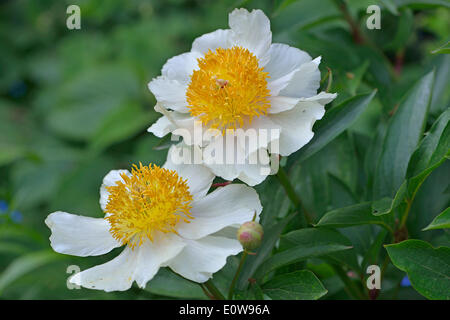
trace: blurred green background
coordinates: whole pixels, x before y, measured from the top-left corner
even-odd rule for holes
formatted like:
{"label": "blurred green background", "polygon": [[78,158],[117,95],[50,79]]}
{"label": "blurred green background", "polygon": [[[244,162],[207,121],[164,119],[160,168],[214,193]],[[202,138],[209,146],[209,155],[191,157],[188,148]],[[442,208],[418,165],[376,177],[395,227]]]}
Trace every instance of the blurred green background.
{"label": "blurred green background", "polygon": [[[400,99],[411,85],[429,70],[436,68],[436,77],[428,123],[432,123],[441,112],[449,106],[449,55],[431,52],[448,42],[450,17],[448,1],[415,1],[403,0],[365,1],[347,0],[347,10],[342,11],[338,1],[327,0],[241,1],[194,0],[110,1],[11,0],[0,3],[0,298],[9,299],[139,299],[173,297],[203,298],[202,290],[187,281],[181,281],[165,270],[143,290],[135,288],[126,292],[108,293],[90,290],[67,290],[68,265],[78,265],[83,269],[107,261],[117,254],[117,250],[102,257],[80,258],[55,254],[51,251],[48,239],[50,232],[44,224],[46,215],[57,210],[95,217],[103,216],[99,204],[99,189],[103,176],[113,168],[128,168],[134,162],[163,164],[167,150],[158,146],[161,141],[145,131],[159,116],[153,109],[155,101],[146,84],[159,74],[163,63],[172,56],[188,51],[194,38],[216,29],[228,27],[228,14],[236,7],[261,8],[271,19],[274,42],[283,42],[305,50],[313,56],[322,55],[321,69],[323,78],[332,69],[331,91],[340,94],[330,107],[356,94],[378,88],[377,96],[356,124],[305,165],[308,173],[299,178],[298,187],[305,196],[305,205],[317,218],[330,209],[344,205],[345,200],[333,193],[319,194],[313,190],[338,188],[343,182],[356,194],[364,195],[371,171],[370,148],[376,148],[376,133],[382,131]],[[448,182],[450,171],[448,162],[430,176],[415,202],[413,210],[425,210],[427,215],[412,215],[411,219],[421,220],[410,232],[417,232],[449,203]],[[371,4],[379,4],[382,9],[381,30],[369,30],[364,26],[368,15],[365,9]],[[68,30],[66,9],[72,3],[81,7],[81,30]],[[325,298],[341,297],[342,286],[333,281],[323,282],[333,288]],[[215,279],[225,285],[228,281],[225,270]],[[362,41],[351,28],[352,22],[361,33]],[[405,292],[403,297],[419,298],[414,292]],[[261,191],[276,180],[271,180],[257,188]],[[427,240],[436,243],[440,242],[430,236]],[[360,170],[365,170],[367,176],[361,177]],[[322,166],[317,169],[317,158]],[[233,269],[232,258],[228,269]],[[284,210],[281,204],[276,210]]]}

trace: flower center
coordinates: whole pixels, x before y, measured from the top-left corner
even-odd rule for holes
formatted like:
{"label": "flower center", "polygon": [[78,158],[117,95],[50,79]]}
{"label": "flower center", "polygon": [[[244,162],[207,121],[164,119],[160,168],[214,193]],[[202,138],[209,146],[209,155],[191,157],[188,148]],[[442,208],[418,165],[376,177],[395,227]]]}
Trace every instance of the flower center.
{"label": "flower center", "polygon": [[130,176],[121,173],[122,181],[117,181],[115,186],[105,187],[110,193],[106,207],[106,212],[111,214],[105,218],[112,224],[110,231],[117,240],[134,248],[136,245],[140,246],[147,237],[152,242],[156,231],[177,233],[175,226],[182,220],[189,223],[193,218],[190,214],[191,203],[193,199],[186,181],[179,177],[176,171],[161,168],[155,165],[144,166],[140,163],[140,167],[134,165]]}
{"label": "flower center", "polygon": [[198,59],[199,69],[193,72],[186,94],[188,105],[191,115],[197,117],[207,127],[218,129],[223,132],[227,129],[234,129],[243,127],[244,123],[251,123],[253,117],[267,114],[270,104],[269,100],[270,92],[267,86],[268,73],[263,71],[263,68],[259,67],[258,60],[249,50],[236,46],[229,49],[218,48],[213,53],[210,49],[204,57]]}

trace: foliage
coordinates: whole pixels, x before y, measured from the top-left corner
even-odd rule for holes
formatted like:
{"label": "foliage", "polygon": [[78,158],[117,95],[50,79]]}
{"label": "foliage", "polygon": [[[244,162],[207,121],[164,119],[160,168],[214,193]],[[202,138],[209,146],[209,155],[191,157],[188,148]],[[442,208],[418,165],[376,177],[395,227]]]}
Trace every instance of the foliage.
{"label": "foliage", "polygon": [[[60,210],[95,217],[103,216],[98,201],[101,180],[108,171],[140,162],[163,164],[168,148],[145,130],[159,117],[153,109],[155,100],[146,87],[150,79],[159,75],[162,64],[171,56],[187,51],[196,37],[227,25],[227,13],[236,7],[261,8],[271,19],[274,42],[282,42],[305,50],[314,57],[321,55],[322,87],[338,94],[338,98],[328,106],[325,117],[316,123],[314,140],[282,163],[301,202],[293,205],[277,177],[270,177],[256,188],[265,207],[260,221],[266,233],[262,245],[255,255],[249,255],[238,280],[234,297],[250,299],[369,299],[366,268],[373,263],[382,267],[382,283],[378,299],[449,299],[449,271],[450,135],[450,58],[448,54],[449,6],[447,1],[381,0],[381,30],[366,29],[367,8],[373,1],[340,0],[216,1],[177,0],[129,1],[77,0],[82,12],[82,30],[68,30],[65,24],[68,1],[3,1],[0,5],[0,169],[0,297],[10,299],[114,299],[207,298],[199,286],[162,268],[144,291],[136,287],[126,292],[107,293],[93,290],[67,290],[67,266],[76,265],[83,269],[106,261],[117,253],[86,259],[51,252],[44,219],[51,211]],[[225,294],[239,263],[239,257],[230,257],[224,269],[214,275],[213,282]],[[302,229],[304,213],[311,219],[307,227]],[[412,286],[404,286],[402,280],[407,273]]]}

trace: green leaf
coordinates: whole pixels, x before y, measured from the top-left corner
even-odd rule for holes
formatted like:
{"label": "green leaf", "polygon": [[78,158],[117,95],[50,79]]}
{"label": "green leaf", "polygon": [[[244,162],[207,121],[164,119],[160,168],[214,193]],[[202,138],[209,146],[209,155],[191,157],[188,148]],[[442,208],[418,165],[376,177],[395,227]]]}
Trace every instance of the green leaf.
{"label": "green leaf", "polygon": [[315,226],[338,227],[345,227],[358,225],[371,224],[375,224],[380,225],[390,230],[392,229],[385,222],[382,217],[376,216],[372,214],[372,202],[366,202],[358,204],[349,206],[333,210],[325,214]]}
{"label": "green leaf", "polygon": [[419,188],[432,171],[439,167],[450,155],[450,109],[448,109],[437,119],[426,136],[421,142],[417,149],[413,153],[409,162],[406,174],[407,179],[400,187],[396,193],[394,199],[387,197],[374,201],[373,205],[374,215],[381,215],[387,214],[397,207],[406,199],[413,200]]}
{"label": "green leaf", "polygon": [[400,243],[385,246],[388,253],[394,265],[401,270],[407,272],[408,276],[413,287],[421,294],[429,299],[450,299],[450,248],[446,247],[433,248],[429,243],[419,240],[407,240]]}
{"label": "green leaf", "polygon": [[34,252],[24,255],[23,255],[16,259],[1,273],[0,278],[0,293],[13,282],[24,275],[42,266],[50,263],[57,260],[64,258],[64,257],[49,250],[42,251]]}
{"label": "green leaf", "polygon": [[302,270],[291,273],[285,274],[275,277],[263,285],[263,292],[271,298],[275,300],[315,300],[325,295],[328,292],[318,278],[310,270]]}
{"label": "green leaf", "polygon": [[393,197],[403,182],[404,182],[409,160],[417,145],[422,135],[432,91],[434,72],[431,72],[426,75],[408,92],[399,106],[389,125],[383,145],[382,152],[376,170],[373,191],[373,199],[378,200],[384,197]]}
{"label": "green leaf", "polygon": [[443,112],[435,122],[426,136],[421,142],[418,148],[413,153],[409,162],[406,177],[411,178],[421,174],[428,169],[436,166],[444,161],[444,158],[450,154],[450,127],[449,123],[450,119],[450,107],[444,112]]}
{"label": "green leaf", "polygon": [[359,116],[366,108],[375,95],[376,90],[370,93],[358,95],[347,100],[337,106],[326,112],[324,117],[322,120],[318,121],[313,130],[315,133],[313,139],[304,147],[289,157],[289,163],[298,162],[303,161],[311,156],[321,149],[354,123]]}
{"label": "green leaf", "polygon": [[283,236],[281,241],[288,245],[288,249],[275,254],[264,261],[257,270],[254,277],[258,280],[262,280],[265,275],[271,271],[284,266],[301,261],[303,261],[311,257],[315,257],[333,253],[338,251],[347,250],[352,248],[348,240],[344,236],[333,230],[310,228],[293,231]]}
{"label": "green leaf", "polygon": [[446,229],[450,228],[450,207],[440,214],[425,228],[422,230],[442,229]]}
{"label": "green leaf", "polygon": [[161,268],[158,272],[156,276],[147,284],[145,290],[153,294],[158,295],[176,298],[189,299],[202,299],[207,298],[198,284],[185,279],[172,272],[166,268]]}

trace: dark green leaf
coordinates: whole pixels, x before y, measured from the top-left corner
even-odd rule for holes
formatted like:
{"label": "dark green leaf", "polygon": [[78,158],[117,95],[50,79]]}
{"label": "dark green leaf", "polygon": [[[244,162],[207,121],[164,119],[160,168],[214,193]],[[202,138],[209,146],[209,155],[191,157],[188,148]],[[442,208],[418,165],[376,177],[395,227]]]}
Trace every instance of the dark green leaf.
{"label": "dark green leaf", "polygon": [[310,270],[301,270],[295,272],[281,275],[274,278],[263,285],[263,292],[271,298],[275,300],[314,300],[318,299],[327,293],[327,291],[318,278]]}
{"label": "dark green leaf", "polygon": [[321,256],[339,251],[351,249],[352,248],[347,239],[336,231],[324,229],[307,228],[309,229],[302,229],[291,232],[282,237],[282,241],[288,244],[288,249],[275,254],[264,261],[257,270],[254,277],[258,280],[262,280],[267,273],[281,267],[307,259],[307,258]]}
{"label": "dark green leaf", "polygon": [[433,248],[429,243],[419,240],[407,240],[400,243],[386,246],[386,249],[394,265],[401,270],[407,272],[408,276],[413,287],[420,293],[430,299],[450,299],[450,248],[446,247]]}
{"label": "dark green leaf", "polygon": [[423,230],[441,229],[445,229],[450,228],[450,207],[440,214],[425,228]]}
{"label": "dark green leaf", "polygon": [[378,200],[384,197],[393,197],[405,179],[406,172],[409,160],[417,145],[422,135],[431,96],[434,72],[430,72],[421,79],[406,95],[404,99],[399,106],[389,125],[388,130],[383,145],[381,156],[377,165],[373,191],[373,199]]}

